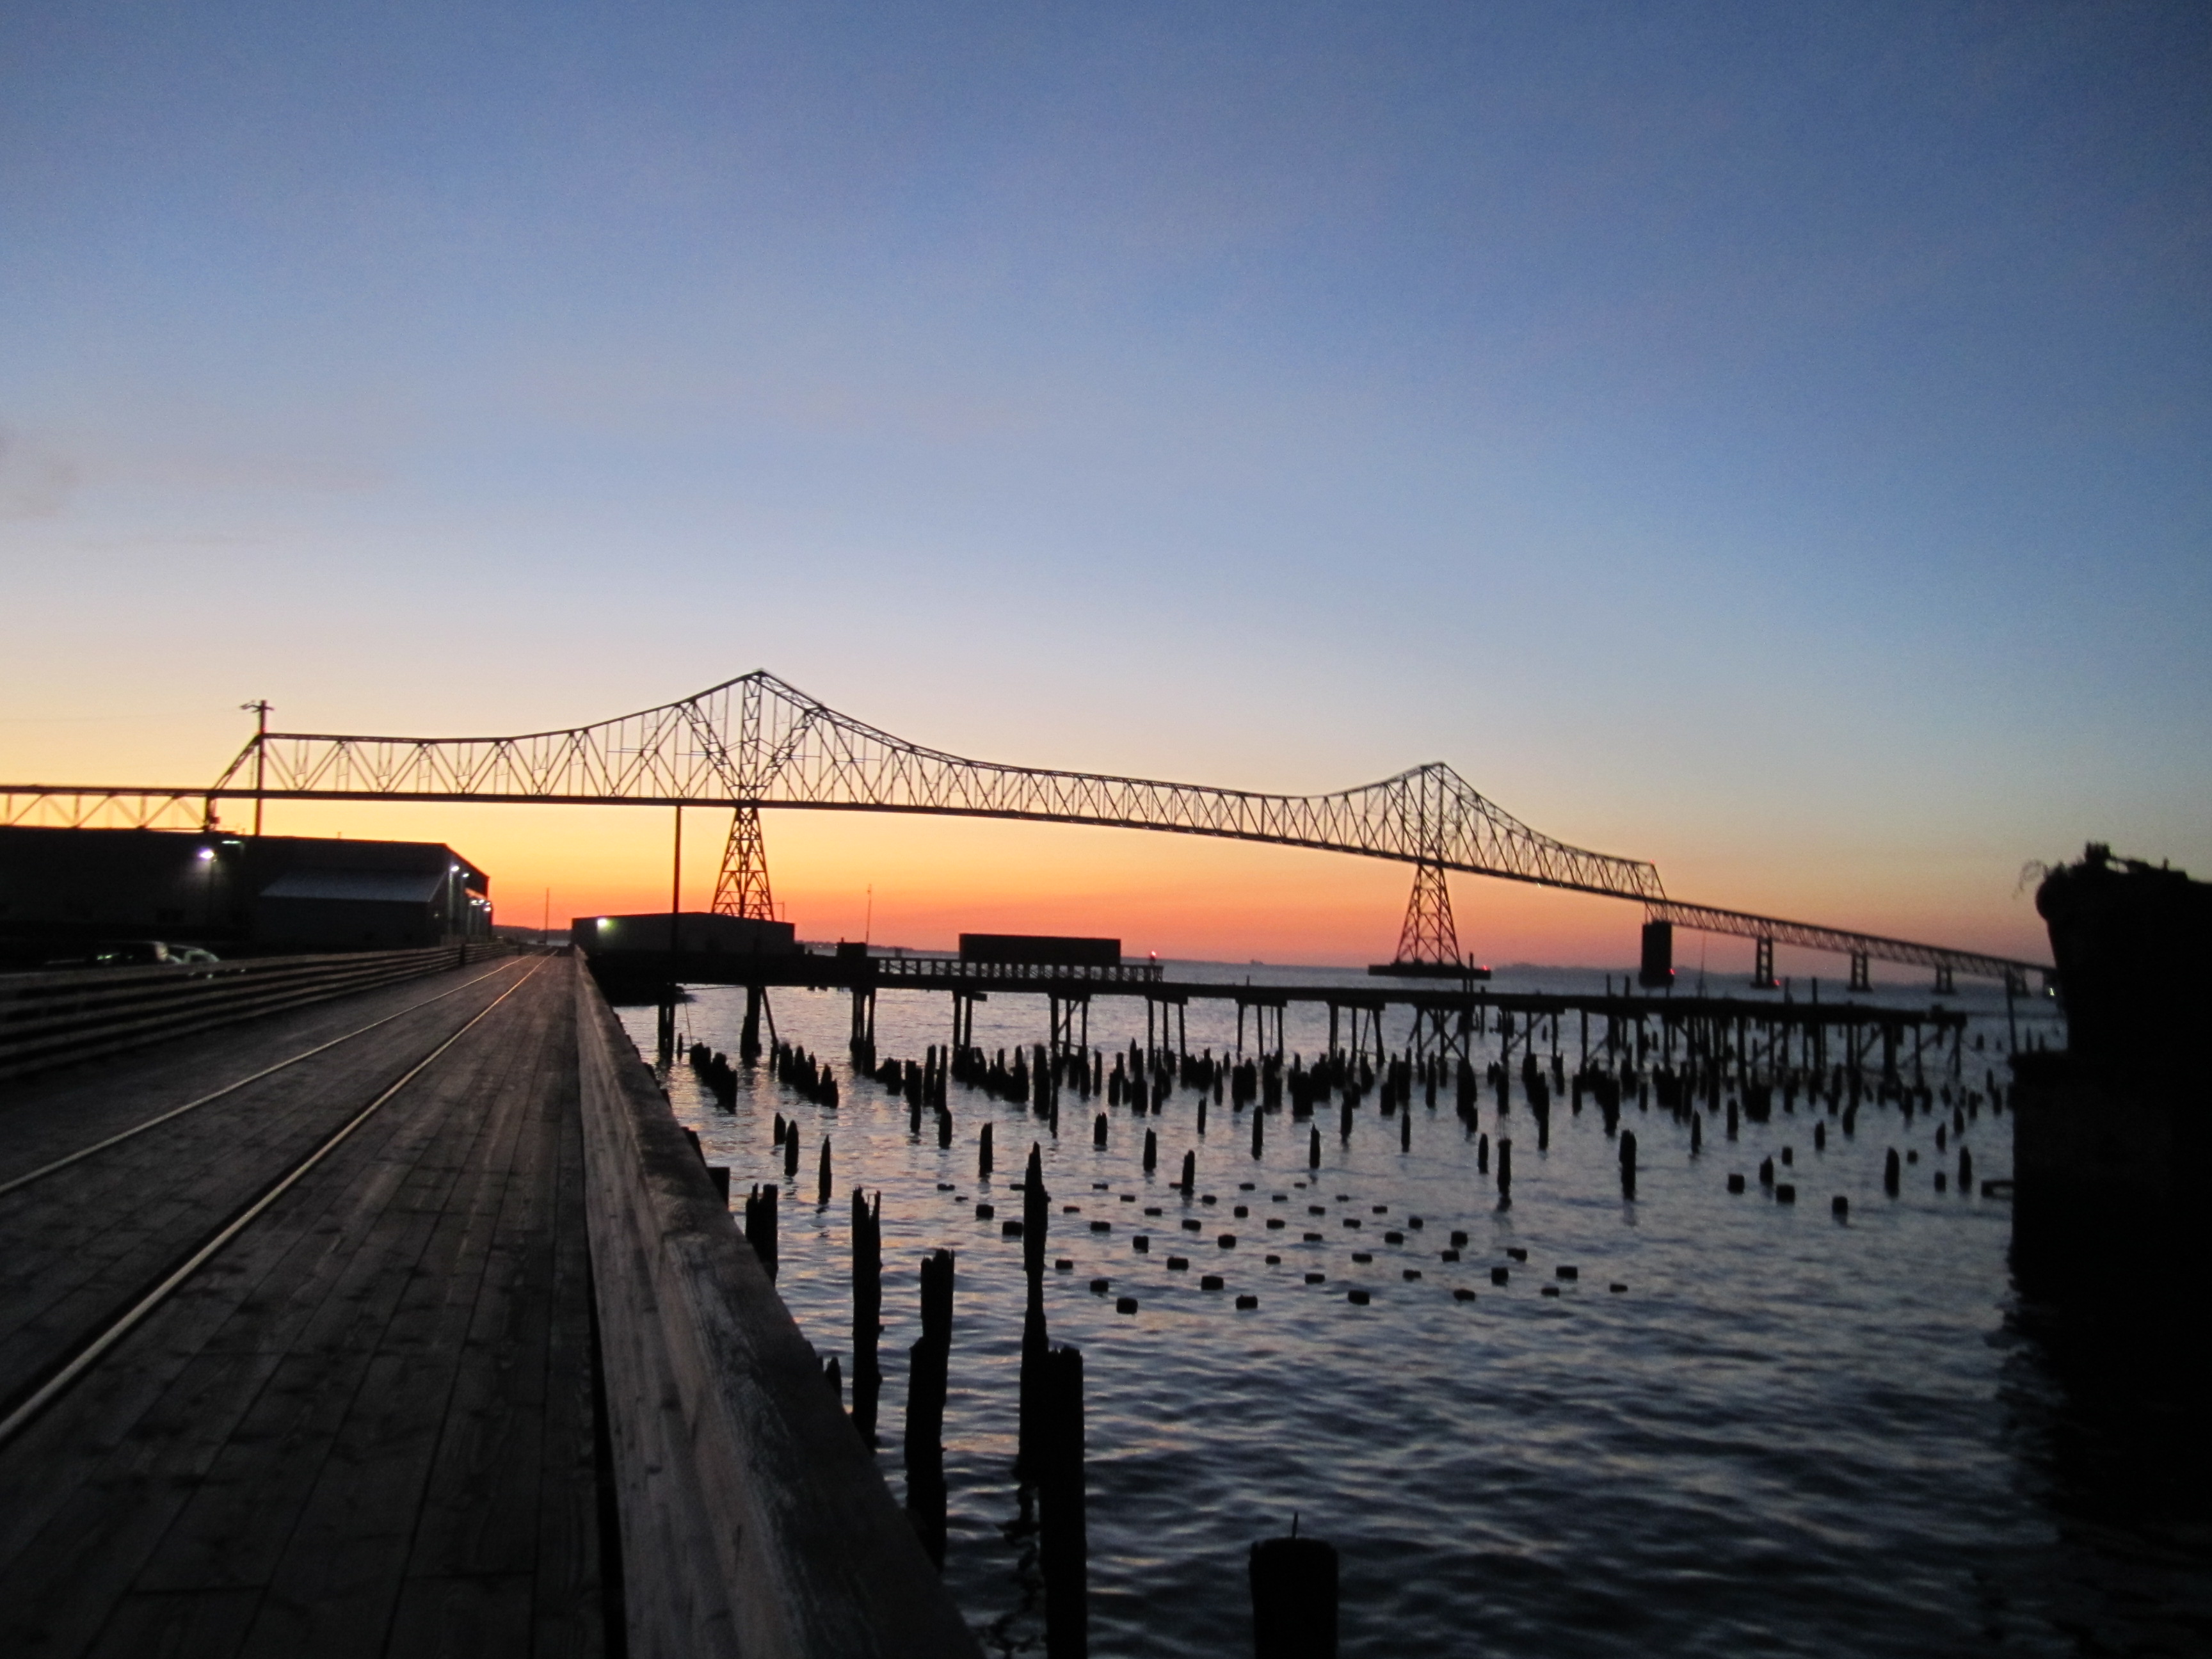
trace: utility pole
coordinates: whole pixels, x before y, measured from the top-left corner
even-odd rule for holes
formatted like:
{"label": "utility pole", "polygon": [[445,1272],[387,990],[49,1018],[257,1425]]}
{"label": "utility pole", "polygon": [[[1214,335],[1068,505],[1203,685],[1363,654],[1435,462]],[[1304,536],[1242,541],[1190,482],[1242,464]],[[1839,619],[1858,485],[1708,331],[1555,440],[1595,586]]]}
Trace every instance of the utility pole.
{"label": "utility pole", "polygon": [[253,787],[255,793],[254,800],[253,834],[257,838],[262,835],[263,823],[265,748],[268,719],[272,705],[264,698],[241,706],[242,710],[257,714]]}
{"label": "utility pole", "polygon": [[679,804],[675,809],[673,864],[672,884],[671,920],[669,933],[669,950],[672,959],[678,949],[678,917],[680,914],[680,896],[683,830],[682,807]]}
{"label": "utility pole", "polygon": [[670,919],[668,977],[659,1011],[658,1027],[658,1059],[664,1072],[673,1064],[675,1041],[675,1015],[679,937],[683,811],[680,804],[674,808],[674,841]]}

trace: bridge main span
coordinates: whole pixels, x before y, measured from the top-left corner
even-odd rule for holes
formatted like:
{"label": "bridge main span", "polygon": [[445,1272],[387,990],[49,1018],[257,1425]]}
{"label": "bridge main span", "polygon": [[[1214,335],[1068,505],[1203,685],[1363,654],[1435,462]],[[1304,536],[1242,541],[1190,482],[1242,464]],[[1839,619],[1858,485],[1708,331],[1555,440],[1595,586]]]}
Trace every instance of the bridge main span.
{"label": "bridge main span", "polygon": [[1674,926],[1755,939],[1765,979],[1775,943],[1850,956],[1857,983],[1875,959],[1932,968],[1942,988],[1957,973],[2019,982],[2047,965],[1682,902],[1667,896],[1654,864],[1567,845],[1515,819],[1441,762],[1418,766],[1376,782],[1320,795],[1288,795],[981,762],[912,744],[833,709],[762,670],[687,698],[590,726],[507,737],[441,738],[274,732],[261,726],[211,787],[198,787],[34,784],[0,785],[0,823],[212,829],[222,802],[295,800],[712,807],[734,813],[714,908],[723,914],[758,916],[773,911],[759,814],[763,809],[877,811],[1078,823],[1234,839],[1390,860],[1417,867],[1405,938],[1457,959],[1457,943],[1434,923],[1447,872],[1627,900],[1644,907],[1647,951]]}

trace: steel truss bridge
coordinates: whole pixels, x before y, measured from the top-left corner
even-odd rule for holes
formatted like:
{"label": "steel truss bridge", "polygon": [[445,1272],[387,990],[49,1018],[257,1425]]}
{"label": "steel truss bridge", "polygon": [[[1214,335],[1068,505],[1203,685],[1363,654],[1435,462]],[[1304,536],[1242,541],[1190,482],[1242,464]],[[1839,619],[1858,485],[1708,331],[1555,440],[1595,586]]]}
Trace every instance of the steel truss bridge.
{"label": "steel truss bridge", "polygon": [[1228,838],[1388,859],[1417,866],[1401,955],[1441,962],[1457,959],[1443,872],[1483,876],[1639,902],[1649,921],[1759,940],[1759,980],[1769,979],[1774,943],[1850,956],[1856,984],[1872,959],[1929,967],[1943,988],[1956,973],[2018,982],[2046,965],[1676,901],[1665,893],[1655,865],[1565,845],[1516,820],[1443,763],[1431,763],[1369,784],[1322,795],[1285,795],[980,762],[913,744],[830,708],[763,670],[677,702],[590,726],[510,737],[432,738],[258,731],[212,785],[193,788],[0,783],[0,824],[213,830],[224,803],[270,801],[389,801],[724,808],[735,813],[714,908],[730,915],[772,914],[759,821],[762,808],[882,811],[1088,824]]}

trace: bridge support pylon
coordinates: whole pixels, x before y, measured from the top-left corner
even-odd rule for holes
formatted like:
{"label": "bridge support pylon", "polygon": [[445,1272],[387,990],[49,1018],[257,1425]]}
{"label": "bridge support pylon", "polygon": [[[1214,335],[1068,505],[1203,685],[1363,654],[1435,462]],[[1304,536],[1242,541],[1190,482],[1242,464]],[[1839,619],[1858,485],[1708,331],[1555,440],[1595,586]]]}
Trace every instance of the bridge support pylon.
{"label": "bridge support pylon", "polygon": [[1438,967],[1458,968],[1462,963],[1445,871],[1441,863],[1424,860],[1416,863],[1413,884],[1393,963],[1387,966],[1401,969]]}
{"label": "bridge support pylon", "polygon": [[735,810],[710,910],[714,915],[764,920],[775,920],[759,810],[757,806],[740,806]]}

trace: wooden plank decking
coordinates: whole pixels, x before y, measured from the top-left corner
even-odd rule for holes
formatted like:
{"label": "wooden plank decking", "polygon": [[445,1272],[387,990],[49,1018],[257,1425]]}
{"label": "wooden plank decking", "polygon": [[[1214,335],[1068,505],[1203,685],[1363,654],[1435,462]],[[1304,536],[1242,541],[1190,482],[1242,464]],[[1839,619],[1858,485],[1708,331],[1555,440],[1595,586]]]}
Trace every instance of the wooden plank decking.
{"label": "wooden plank decking", "polygon": [[523,982],[0,1451],[0,1650],[11,1654],[596,1654],[609,1645],[608,1539],[576,1088],[575,988],[566,961],[523,960],[487,975],[481,964],[17,1091],[0,1109],[0,1182],[370,1019],[460,986],[458,994],[0,1199],[0,1398],[12,1401],[255,1195],[501,993]]}

